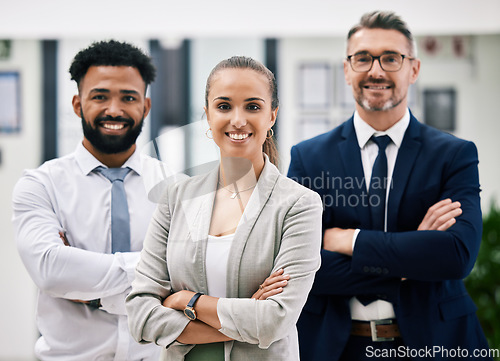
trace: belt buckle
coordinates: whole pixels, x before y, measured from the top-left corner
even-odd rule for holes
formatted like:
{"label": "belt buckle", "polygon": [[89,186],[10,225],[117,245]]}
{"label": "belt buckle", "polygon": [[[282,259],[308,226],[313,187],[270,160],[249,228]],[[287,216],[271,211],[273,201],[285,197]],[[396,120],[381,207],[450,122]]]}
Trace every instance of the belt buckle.
{"label": "belt buckle", "polygon": [[392,319],[383,319],[381,320],[371,320],[370,323],[372,341],[375,342],[390,341],[394,341],[394,337],[378,337],[377,332],[377,326],[380,325],[389,325],[393,323]]}

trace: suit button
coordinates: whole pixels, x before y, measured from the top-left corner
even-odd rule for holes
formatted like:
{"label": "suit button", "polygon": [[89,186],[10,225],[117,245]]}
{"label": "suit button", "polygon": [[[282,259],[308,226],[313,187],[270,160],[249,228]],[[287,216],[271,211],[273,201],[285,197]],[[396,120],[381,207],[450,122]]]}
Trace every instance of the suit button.
{"label": "suit button", "polygon": [[379,274],[381,274],[382,273],[382,269],[379,267],[376,268],[376,273]]}
{"label": "suit button", "polygon": [[371,270],[370,269],[368,266],[364,266],[363,269],[364,272],[367,273]]}
{"label": "suit button", "polygon": [[389,272],[390,271],[386,268],[382,268],[384,269],[382,270],[384,275],[388,274]]}
{"label": "suit button", "polygon": [[370,267],[370,272],[372,273],[376,273],[376,268],[374,267]]}

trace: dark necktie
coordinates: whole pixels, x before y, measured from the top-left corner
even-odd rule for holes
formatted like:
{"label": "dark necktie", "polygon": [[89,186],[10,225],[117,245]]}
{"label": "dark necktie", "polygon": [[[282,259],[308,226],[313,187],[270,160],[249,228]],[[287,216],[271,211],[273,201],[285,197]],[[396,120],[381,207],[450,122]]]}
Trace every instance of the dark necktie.
{"label": "dark necktie", "polygon": [[111,227],[112,253],[119,252],[130,252],[130,219],[127,200],[123,182],[123,180],[131,169],[129,168],[110,168],[98,167],[96,170],[105,176],[112,183],[111,196]]}
{"label": "dark necktie", "polygon": [[[387,146],[391,140],[389,136],[386,135],[377,137],[372,136],[371,140],[377,144],[379,148],[378,154],[373,166],[369,189],[369,200],[372,225],[372,230],[384,230],[385,217],[386,190],[388,173],[387,158],[385,152]],[[365,306],[378,299],[377,297],[369,295],[359,295],[355,297]]]}
{"label": "dark necktie", "polygon": [[369,201],[371,213],[372,225],[372,230],[384,230],[385,218],[386,195],[387,185],[388,170],[386,153],[385,152],[387,146],[391,140],[389,136],[385,135],[377,137],[372,136],[372,140],[378,145],[379,149],[378,154],[373,166],[369,190]]}

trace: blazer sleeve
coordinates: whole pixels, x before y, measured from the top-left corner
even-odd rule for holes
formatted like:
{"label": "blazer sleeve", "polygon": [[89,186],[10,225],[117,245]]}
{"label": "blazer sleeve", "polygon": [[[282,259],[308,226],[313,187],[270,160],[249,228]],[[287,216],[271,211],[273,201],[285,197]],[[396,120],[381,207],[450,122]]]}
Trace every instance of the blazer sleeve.
{"label": "blazer sleeve", "polygon": [[[465,142],[455,153],[449,167],[442,169],[443,174],[443,183],[440,199],[450,198],[461,203],[462,213],[457,219],[456,223],[446,231],[415,231],[396,233],[386,233],[374,231],[361,231],[358,236],[354,250],[352,264],[354,272],[358,274],[370,274],[374,271],[382,270],[385,275],[424,281],[434,281],[465,278],[473,268],[479,249],[482,231],[482,221],[479,192],[478,159],[476,147],[472,142]],[[401,205],[410,208],[411,204]]]}
{"label": "blazer sleeve", "polygon": [[167,245],[171,216],[171,209],[169,203],[169,188],[167,189],[153,216],[149,227],[141,254],[141,258],[136,269],[135,278],[132,284],[132,290],[126,300],[129,327],[132,337],[140,343],[154,342],[159,345],[167,347],[177,339],[189,322],[181,311],[163,307],[162,302],[171,292],[171,284],[166,261]]}
{"label": "blazer sleeve", "polygon": [[[337,295],[348,296],[378,294],[382,295],[390,300],[395,300],[398,296],[400,284],[400,278],[380,277],[364,272],[358,273],[353,272],[352,257],[321,249],[321,267],[317,272],[311,293],[318,295]],[[295,146],[291,150],[291,161],[287,176],[301,184],[307,187],[312,186],[311,177],[307,173],[304,167],[304,158],[299,147]],[[323,226],[321,237],[323,237],[325,228]],[[323,211],[328,213],[328,208]]]}
{"label": "blazer sleeve", "polygon": [[288,335],[295,325],[305,303],[313,282],[315,273],[320,266],[321,220],[322,209],[320,200],[317,194],[308,191],[299,198],[287,212],[283,222],[281,244],[274,263],[274,271],[283,268],[290,276],[290,280],[281,293],[265,300],[223,298],[219,299],[217,309],[222,327],[219,331],[231,338],[239,341],[254,344],[258,344],[260,348],[267,348],[274,342]]}

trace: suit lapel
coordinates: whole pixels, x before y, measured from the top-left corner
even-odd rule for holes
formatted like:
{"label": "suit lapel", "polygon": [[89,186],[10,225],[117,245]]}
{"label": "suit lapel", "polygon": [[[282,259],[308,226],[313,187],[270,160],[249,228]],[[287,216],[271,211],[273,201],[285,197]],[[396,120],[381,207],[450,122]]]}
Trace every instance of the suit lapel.
{"label": "suit lapel", "polygon": [[244,250],[252,230],[263,208],[271,196],[273,190],[280,173],[276,167],[270,162],[267,156],[265,156],[265,165],[253,193],[238,225],[229,255],[227,285],[227,297],[239,297],[238,290],[238,284],[240,265]]}
{"label": "suit lapel", "polygon": [[[358,214],[361,223],[361,227],[367,227],[371,225],[370,210],[367,203],[368,201],[366,185],[359,146],[354,128],[353,117],[345,123],[342,133],[343,141],[339,142],[338,147],[343,164],[344,172],[345,176],[344,181],[343,188],[349,189],[357,204],[356,210]],[[352,182],[352,187],[348,186],[348,182]]]}
{"label": "suit lapel", "polygon": [[190,194],[185,194],[182,200],[182,212],[184,213],[185,221],[189,230],[189,238],[193,244],[186,244],[187,249],[193,249],[193,263],[195,270],[195,281],[201,288],[198,290],[206,294],[208,290],[206,275],[206,252],[208,236],[218,179],[218,166],[199,181],[200,186]]}
{"label": "suit lapel", "polygon": [[183,209],[192,239],[194,241],[206,240],[209,230],[211,218],[217,186],[218,174],[218,167],[207,174],[207,176],[200,182],[202,185],[197,193],[193,196],[182,200]]}
{"label": "suit lapel", "polygon": [[421,128],[420,124],[411,114],[410,122],[397,156],[392,178],[392,186],[389,193],[387,217],[387,229],[389,232],[397,230],[397,216],[402,196],[406,188],[407,183],[411,174],[412,169],[421,147],[421,142],[419,139]]}

